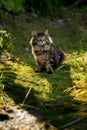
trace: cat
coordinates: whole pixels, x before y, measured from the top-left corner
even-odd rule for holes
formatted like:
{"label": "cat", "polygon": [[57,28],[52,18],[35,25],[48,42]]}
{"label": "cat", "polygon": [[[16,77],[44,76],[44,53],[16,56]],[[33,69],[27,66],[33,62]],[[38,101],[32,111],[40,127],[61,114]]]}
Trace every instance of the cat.
{"label": "cat", "polygon": [[65,57],[63,52],[56,47],[53,43],[53,41],[51,37],[48,32],[48,29],[47,29],[43,32],[34,31],[33,30],[32,35],[30,42],[31,47],[32,51],[32,53],[34,57],[37,67],[35,72],[41,72],[43,69],[46,70],[47,73],[52,73],[54,68],[58,67],[62,62],[64,58]]}

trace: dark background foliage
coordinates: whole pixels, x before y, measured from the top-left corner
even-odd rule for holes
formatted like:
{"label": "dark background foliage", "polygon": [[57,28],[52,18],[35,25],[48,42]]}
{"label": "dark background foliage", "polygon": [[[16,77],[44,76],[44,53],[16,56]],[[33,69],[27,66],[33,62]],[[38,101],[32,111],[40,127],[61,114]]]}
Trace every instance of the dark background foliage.
{"label": "dark background foliage", "polygon": [[66,0],[0,0],[0,8],[9,11],[7,12],[17,13],[25,11],[30,12],[32,12],[36,14],[41,16],[52,15],[56,13],[58,13],[62,11],[65,11],[65,9],[76,8],[82,9],[81,8],[85,7],[86,11],[87,9],[87,0],[72,0],[74,1]]}

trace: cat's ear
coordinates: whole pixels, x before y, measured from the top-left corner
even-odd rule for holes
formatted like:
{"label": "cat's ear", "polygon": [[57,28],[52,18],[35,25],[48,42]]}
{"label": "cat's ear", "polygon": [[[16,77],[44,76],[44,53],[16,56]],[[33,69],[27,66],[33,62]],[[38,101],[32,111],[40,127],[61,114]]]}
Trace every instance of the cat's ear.
{"label": "cat's ear", "polygon": [[36,29],[35,31],[34,29],[31,34],[31,36],[35,36],[37,33]]}
{"label": "cat's ear", "polygon": [[48,29],[46,29],[44,33],[47,35],[48,35]]}

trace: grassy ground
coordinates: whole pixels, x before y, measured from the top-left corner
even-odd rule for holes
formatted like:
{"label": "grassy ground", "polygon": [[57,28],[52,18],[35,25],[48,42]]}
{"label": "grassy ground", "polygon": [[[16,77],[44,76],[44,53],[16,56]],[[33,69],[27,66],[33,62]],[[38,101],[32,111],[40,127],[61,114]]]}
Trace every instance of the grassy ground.
{"label": "grassy ground", "polygon": [[[65,17],[63,17],[63,21],[59,23],[60,18],[52,19],[53,20],[45,19],[37,19],[32,16],[28,14],[27,15],[11,16],[8,17],[5,22],[2,22],[5,27],[10,34],[11,32],[14,43],[14,49],[13,53],[17,60],[17,62],[7,61],[0,63],[0,67],[1,79],[4,85],[4,92],[3,89],[0,93],[1,97],[0,98],[0,106],[9,104],[12,105],[17,105],[21,107],[27,108],[29,112],[38,117],[39,119],[48,121],[59,129],[76,130],[82,130],[87,128],[87,72],[87,24],[85,21],[86,16],[82,14],[68,15]],[[66,57],[62,65],[53,72],[53,74],[49,75],[45,73],[34,73],[35,63],[33,57],[31,53],[31,49],[29,43],[30,37],[31,39],[31,34],[32,30],[39,30],[44,31],[48,27],[49,32],[52,37],[55,44],[64,51]]]}

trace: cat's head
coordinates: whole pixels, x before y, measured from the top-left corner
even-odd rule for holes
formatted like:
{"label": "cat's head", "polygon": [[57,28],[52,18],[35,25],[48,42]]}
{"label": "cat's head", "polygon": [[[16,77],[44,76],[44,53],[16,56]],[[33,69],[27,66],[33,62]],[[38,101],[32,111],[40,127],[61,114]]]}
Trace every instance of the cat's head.
{"label": "cat's head", "polygon": [[30,45],[33,46],[37,45],[41,46],[47,43],[53,43],[52,39],[49,35],[48,33],[48,29],[47,28],[44,32],[34,31],[32,31],[32,36],[30,41]]}

